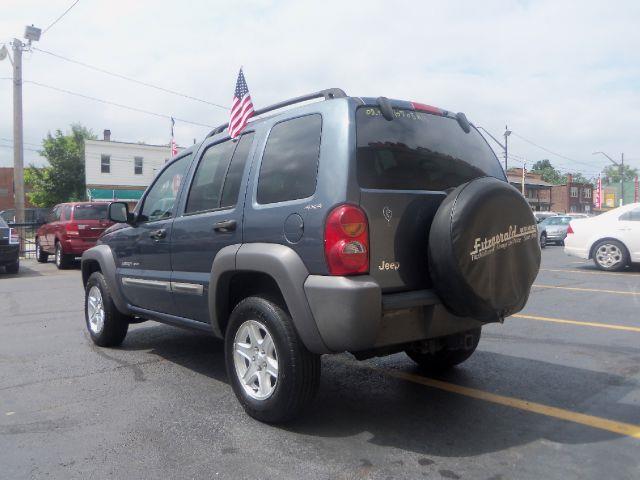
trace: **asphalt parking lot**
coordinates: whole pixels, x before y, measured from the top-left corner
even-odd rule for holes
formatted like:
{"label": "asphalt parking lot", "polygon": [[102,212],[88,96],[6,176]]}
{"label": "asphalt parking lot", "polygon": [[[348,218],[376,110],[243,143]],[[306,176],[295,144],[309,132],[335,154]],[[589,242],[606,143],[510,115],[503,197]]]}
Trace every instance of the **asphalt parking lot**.
{"label": "asphalt parking lot", "polygon": [[306,418],[285,427],[274,427],[255,422],[243,413],[226,380],[221,342],[201,335],[150,322],[132,327],[121,349],[103,349],[92,346],[84,327],[82,290],[79,269],[57,271],[54,265],[24,261],[20,276],[0,275],[0,478],[82,478],[375,479],[418,478],[449,479],[640,478],[640,269],[616,274],[596,271],[592,264],[566,256],[559,246],[543,250],[543,266],[526,309],[503,324],[486,326],[477,353],[461,367],[439,378],[425,378],[404,354],[361,362],[348,355],[323,357],[323,378],[318,399]]}

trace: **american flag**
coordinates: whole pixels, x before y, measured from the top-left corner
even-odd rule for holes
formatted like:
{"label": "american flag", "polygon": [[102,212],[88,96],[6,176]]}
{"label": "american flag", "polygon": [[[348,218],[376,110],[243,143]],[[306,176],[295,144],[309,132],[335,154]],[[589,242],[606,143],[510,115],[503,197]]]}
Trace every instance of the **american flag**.
{"label": "american flag", "polygon": [[233,99],[228,129],[231,138],[236,138],[246,126],[249,119],[253,116],[254,110],[251,98],[243,72],[241,67],[237,80]]}
{"label": "american flag", "polygon": [[175,121],[173,117],[171,117],[171,144],[170,142],[171,150],[171,155],[172,157],[176,155],[177,155],[178,151],[177,150],[177,146],[174,137],[174,131]]}

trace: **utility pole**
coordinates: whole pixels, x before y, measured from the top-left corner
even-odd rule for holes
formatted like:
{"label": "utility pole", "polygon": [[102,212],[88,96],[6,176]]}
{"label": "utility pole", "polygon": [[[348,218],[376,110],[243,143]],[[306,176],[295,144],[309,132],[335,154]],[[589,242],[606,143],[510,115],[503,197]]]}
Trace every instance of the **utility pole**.
{"label": "utility pole", "polygon": [[22,55],[24,44],[15,37],[12,44],[13,48],[13,144],[14,160],[14,188],[15,210],[15,223],[24,223],[25,219],[24,214],[24,169],[23,136],[22,90]]}

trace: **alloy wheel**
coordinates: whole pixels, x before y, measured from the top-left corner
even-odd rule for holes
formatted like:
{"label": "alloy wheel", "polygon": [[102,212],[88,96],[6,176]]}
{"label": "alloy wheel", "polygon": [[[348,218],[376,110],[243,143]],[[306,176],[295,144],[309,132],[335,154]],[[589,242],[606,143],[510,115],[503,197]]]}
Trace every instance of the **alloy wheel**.
{"label": "alloy wheel", "polygon": [[597,263],[606,268],[611,268],[621,262],[623,258],[623,254],[619,247],[613,244],[603,244],[597,249],[596,254]]}
{"label": "alloy wheel", "polygon": [[92,286],[89,291],[87,299],[87,314],[89,325],[91,332],[97,335],[101,332],[104,326],[105,313],[102,295],[100,289],[96,286]]}
{"label": "alloy wheel", "polygon": [[238,329],[235,336],[233,346],[233,354],[235,371],[240,383],[247,395],[256,400],[264,400],[270,397],[275,390],[278,379],[278,356],[272,336],[265,325],[255,320],[246,320]]}

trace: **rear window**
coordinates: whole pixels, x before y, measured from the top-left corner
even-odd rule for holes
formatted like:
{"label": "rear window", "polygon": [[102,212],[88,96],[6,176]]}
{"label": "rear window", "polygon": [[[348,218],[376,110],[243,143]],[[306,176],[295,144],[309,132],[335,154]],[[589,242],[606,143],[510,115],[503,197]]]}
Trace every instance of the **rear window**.
{"label": "rear window", "polygon": [[575,218],[569,217],[552,217],[547,220],[549,226],[550,225],[567,225]]}
{"label": "rear window", "polygon": [[362,188],[382,189],[431,190],[440,191],[455,187],[474,178],[488,175],[505,180],[502,168],[490,147],[474,128],[468,134],[463,131],[455,119],[448,118],[411,110],[393,109],[397,117],[391,122],[383,118],[379,109],[372,107],[360,107],[356,113],[357,139],[357,176],[359,184]]}
{"label": "rear window", "polygon": [[102,205],[76,205],[74,211],[74,220],[99,220],[107,218],[107,212],[108,204]]}

